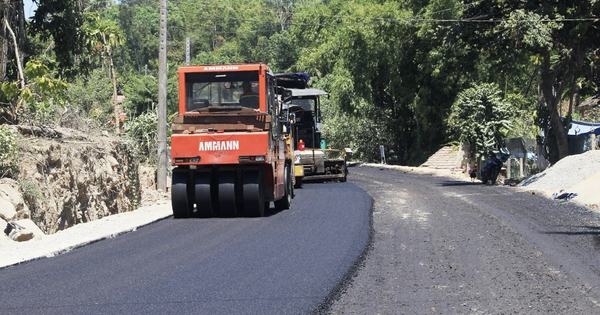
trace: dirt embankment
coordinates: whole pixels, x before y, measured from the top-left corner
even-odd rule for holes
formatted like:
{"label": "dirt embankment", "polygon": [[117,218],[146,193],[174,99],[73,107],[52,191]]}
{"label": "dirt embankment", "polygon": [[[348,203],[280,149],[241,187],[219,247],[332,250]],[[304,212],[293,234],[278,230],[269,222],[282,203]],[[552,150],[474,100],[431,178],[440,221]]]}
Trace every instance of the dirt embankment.
{"label": "dirt embankment", "polygon": [[130,145],[120,139],[100,134],[96,136],[84,135],[77,131],[66,129],[39,130],[21,126],[13,128],[18,134],[19,149],[18,174],[16,179],[0,178],[0,204],[4,206],[0,211],[0,225],[3,229],[7,222],[20,222],[25,226],[32,222],[45,234],[51,234],[80,223],[96,220],[109,215],[134,210],[142,204],[142,197],[152,200],[161,199],[160,195],[143,192],[145,187],[154,186],[154,171],[141,167]]}

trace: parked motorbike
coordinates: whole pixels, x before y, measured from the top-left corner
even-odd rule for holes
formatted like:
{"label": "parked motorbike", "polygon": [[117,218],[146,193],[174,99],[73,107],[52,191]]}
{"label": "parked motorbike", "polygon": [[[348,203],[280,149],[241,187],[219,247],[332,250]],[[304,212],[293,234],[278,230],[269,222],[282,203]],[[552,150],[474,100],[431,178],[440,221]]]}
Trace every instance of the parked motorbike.
{"label": "parked motorbike", "polygon": [[495,184],[498,176],[502,168],[503,164],[507,162],[510,155],[503,152],[499,152],[486,161],[484,168],[480,172],[480,178],[484,185],[489,182],[493,185]]}

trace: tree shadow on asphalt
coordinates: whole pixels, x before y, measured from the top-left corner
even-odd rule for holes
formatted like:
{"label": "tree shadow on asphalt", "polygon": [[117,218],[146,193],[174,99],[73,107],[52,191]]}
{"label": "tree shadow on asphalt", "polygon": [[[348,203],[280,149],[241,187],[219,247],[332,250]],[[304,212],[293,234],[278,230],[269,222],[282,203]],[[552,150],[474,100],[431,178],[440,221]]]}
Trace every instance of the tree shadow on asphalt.
{"label": "tree shadow on asphalt", "polygon": [[[444,186],[485,186],[480,182],[474,182],[476,181],[471,182],[453,181],[446,181],[439,183],[439,185]],[[492,185],[487,185],[490,186]]]}
{"label": "tree shadow on asphalt", "polygon": [[588,235],[599,236],[600,238],[600,227],[596,226],[564,226],[565,228],[570,229],[587,229],[583,231],[553,231],[541,232],[542,234],[551,235],[574,235],[572,236],[581,235]]}
{"label": "tree shadow on asphalt", "polygon": [[596,226],[567,226],[567,228],[574,228],[587,229],[587,231],[559,231],[541,232],[542,234],[551,235],[558,235],[575,236],[588,235],[592,236],[593,240],[593,246],[595,250],[600,250],[600,227]]}
{"label": "tree shadow on asphalt", "polygon": [[[242,212],[237,214],[236,216],[230,217],[219,215],[221,214],[217,212],[210,216],[206,216],[200,215],[194,208],[194,210],[188,219],[198,219],[202,220],[215,219],[225,219],[248,218],[261,218],[254,216],[248,215]],[[277,210],[271,202],[268,208],[265,208],[265,211],[263,217],[269,217],[274,216],[286,210]]]}

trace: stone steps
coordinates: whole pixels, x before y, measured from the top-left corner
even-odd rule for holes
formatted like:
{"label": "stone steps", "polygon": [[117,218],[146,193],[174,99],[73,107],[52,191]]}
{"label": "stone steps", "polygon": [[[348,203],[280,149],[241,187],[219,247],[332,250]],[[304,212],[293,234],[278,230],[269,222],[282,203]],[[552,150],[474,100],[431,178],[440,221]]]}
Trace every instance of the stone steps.
{"label": "stone steps", "polygon": [[456,168],[457,166],[458,151],[453,149],[449,146],[443,147],[434,154],[424,163],[419,166],[422,167],[427,167],[437,169],[448,169],[448,170]]}

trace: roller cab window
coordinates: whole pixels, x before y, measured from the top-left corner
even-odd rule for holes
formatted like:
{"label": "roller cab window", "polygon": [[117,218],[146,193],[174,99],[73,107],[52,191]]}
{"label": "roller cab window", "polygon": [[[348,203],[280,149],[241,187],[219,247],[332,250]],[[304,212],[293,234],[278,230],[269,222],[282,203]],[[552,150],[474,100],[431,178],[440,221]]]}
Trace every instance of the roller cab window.
{"label": "roller cab window", "polygon": [[209,110],[210,107],[231,107],[232,110],[238,108],[242,109],[247,108],[259,110],[258,81],[258,73],[251,72],[245,73],[192,73],[186,74],[186,112]]}

